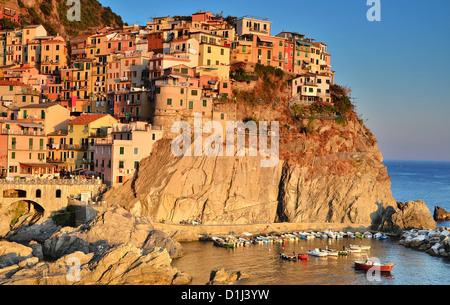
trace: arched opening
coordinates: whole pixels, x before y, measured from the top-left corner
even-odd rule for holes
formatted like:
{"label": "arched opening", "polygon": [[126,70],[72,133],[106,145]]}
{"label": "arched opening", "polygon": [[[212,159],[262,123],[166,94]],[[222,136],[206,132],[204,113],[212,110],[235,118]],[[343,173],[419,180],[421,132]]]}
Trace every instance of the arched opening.
{"label": "arched opening", "polygon": [[36,223],[44,214],[45,209],[38,203],[34,201],[28,200],[20,200],[11,204],[11,207],[9,215],[10,219],[10,226],[11,230],[16,229],[25,225],[30,225]]}
{"label": "arched opening", "polygon": [[8,190],[4,190],[3,193],[3,198],[26,198],[26,192],[25,190],[21,190],[12,189]]}
{"label": "arched opening", "polygon": [[36,191],[36,196],[34,197],[38,198],[41,198],[41,191],[42,190],[38,189]]}
{"label": "arched opening", "polygon": [[59,189],[57,190],[56,191],[56,198],[61,198],[61,190]]}

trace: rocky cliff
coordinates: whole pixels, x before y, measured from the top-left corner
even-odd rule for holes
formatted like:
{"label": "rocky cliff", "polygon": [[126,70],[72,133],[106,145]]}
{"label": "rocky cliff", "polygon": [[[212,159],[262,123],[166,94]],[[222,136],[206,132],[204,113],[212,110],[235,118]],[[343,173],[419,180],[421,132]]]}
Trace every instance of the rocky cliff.
{"label": "rocky cliff", "polygon": [[268,93],[267,82],[258,81],[250,93],[235,92],[237,100],[229,103],[234,112],[230,116],[239,120],[278,121],[280,128],[280,162],[273,168],[260,167],[261,156],[173,156],[170,139],[160,140],[150,157],[142,160],[137,174],[134,179],[123,186],[107,194],[109,204],[119,204],[142,215],[148,215],[155,221],[163,219],[167,222],[178,223],[182,220],[196,219],[205,224],[243,224],[268,222],[337,223],[360,224],[377,229],[383,223],[386,230],[397,226],[389,218],[399,210],[390,190],[391,182],[375,137],[365,126],[352,109],[346,108],[344,116],[332,105],[315,105],[291,108],[282,81],[273,78],[268,84],[274,83],[272,95],[268,100],[260,99],[249,101],[247,97],[259,90]]}

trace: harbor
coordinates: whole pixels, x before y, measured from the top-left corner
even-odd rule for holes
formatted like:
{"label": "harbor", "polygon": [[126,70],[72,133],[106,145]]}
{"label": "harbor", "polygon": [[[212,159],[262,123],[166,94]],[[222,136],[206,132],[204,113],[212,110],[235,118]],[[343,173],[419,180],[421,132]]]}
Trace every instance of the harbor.
{"label": "harbor", "polygon": [[[350,284],[355,285],[402,285],[437,284],[448,283],[447,275],[450,271],[450,260],[439,257],[433,257],[423,252],[408,248],[398,244],[399,238],[392,236],[381,240],[373,236],[379,232],[372,233],[372,238],[363,238],[365,232],[361,232],[362,238],[356,237],[356,233],[345,236],[337,238],[323,237],[315,231],[314,237],[300,238],[304,235],[314,232],[291,232],[269,235],[247,235],[248,242],[243,242],[245,234],[240,234],[233,239],[242,240],[232,247],[220,246],[211,238],[196,242],[182,243],[185,253],[184,257],[173,260],[173,266],[184,270],[193,276],[191,284],[196,285],[203,285],[208,281],[210,271],[220,268],[244,272],[250,277],[234,283],[240,285],[327,285],[331,284],[342,285]],[[392,263],[396,266],[388,272],[372,272],[355,268],[355,262],[365,262],[370,259],[383,265]],[[294,256],[294,252],[298,255],[307,255],[307,259],[286,259],[283,255],[290,257]],[[321,252],[334,250],[339,254],[325,255],[317,255]],[[215,236],[215,238],[225,238],[229,235]],[[346,253],[339,251],[345,249]]]}

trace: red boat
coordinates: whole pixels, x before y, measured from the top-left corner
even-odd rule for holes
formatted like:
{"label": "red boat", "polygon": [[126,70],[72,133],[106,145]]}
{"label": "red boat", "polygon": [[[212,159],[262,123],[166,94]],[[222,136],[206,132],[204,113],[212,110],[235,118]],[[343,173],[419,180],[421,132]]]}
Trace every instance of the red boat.
{"label": "red boat", "polygon": [[359,261],[355,261],[355,269],[366,270],[378,270],[382,272],[391,272],[395,265],[394,263],[379,263],[369,260],[364,261],[366,262]]}
{"label": "red boat", "polygon": [[298,259],[301,260],[307,260],[308,259],[308,255],[306,254],[298,254]]}

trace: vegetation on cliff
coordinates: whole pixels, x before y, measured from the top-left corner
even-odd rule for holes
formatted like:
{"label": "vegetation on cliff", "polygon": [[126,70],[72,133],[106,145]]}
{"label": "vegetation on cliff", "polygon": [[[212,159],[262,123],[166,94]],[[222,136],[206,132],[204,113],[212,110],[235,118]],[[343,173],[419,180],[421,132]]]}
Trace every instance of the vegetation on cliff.
{"label": "vegetation on cliff", "polygon": [[110,7],[104,7],[96,0],[80,0],[80,21],[70,21],[67,17],[67,12],[73,5],[67,5],[67,0],[11,0],[7,3],[13,8],[19,10],[21,20],[23,25],[36,24],[42,24],[46,29],[50,35],[54,35],[58,34],[66,38],[73,37],[79,35],[90,33],[94,30],[105,26],[120,27],[124,24],[121,17],[113,12]]}

